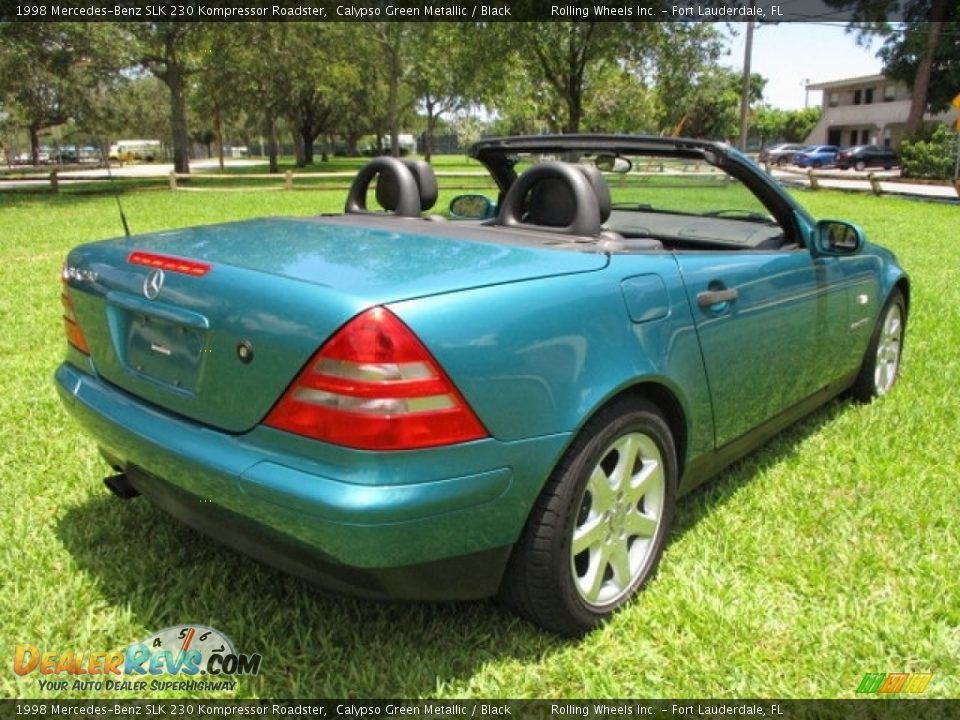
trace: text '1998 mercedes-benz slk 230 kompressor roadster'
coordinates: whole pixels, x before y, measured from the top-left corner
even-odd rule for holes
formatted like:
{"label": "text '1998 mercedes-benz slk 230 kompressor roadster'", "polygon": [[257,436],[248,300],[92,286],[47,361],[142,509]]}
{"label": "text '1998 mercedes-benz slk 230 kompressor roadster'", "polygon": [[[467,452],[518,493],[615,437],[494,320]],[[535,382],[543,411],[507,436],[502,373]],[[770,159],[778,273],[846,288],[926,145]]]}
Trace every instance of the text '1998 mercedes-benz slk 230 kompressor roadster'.
{"label": "text '1998 mercedes-benz slk 230 kompressor roadster'", "polygon": [[675,138],[570,135],[484,139],[470,150],[493,177],[497,198],[466,194],[452,199],[448,216],[427,215],[438,196],[437,178],[425,161],[376,158],[358,172],[342,214],[305,218],[270,218],[161,232],[83,245],[70,252],[62,274],[68,356],[55,375],[61,397],[115,471],[105,482],[119,497],[145,496],[162,509],[230,546],[333,590],[368,597],[447,601],[496,596],[518,612],[557,634],[581,636],[623,606],[653,574],[663,551],[677,498],[800,417],[843,391],[863,401],[888,392],[897,379],[910,295],[908,278],[891,253],[866,241],[858,227],[836,219],[818,221],[744,156],[722,144]]}

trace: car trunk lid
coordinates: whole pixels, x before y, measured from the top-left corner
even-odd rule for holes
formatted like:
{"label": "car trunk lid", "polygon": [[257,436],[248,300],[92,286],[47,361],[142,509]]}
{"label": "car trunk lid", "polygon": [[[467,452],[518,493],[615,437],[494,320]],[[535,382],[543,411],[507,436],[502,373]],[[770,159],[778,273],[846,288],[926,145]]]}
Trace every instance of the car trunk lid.
{"label": "car trunk lid", "polygon": [[[482,286],[601,269],[607,256],[422,234],[402,228],[294,219],[264,219],[151,234],[80,246],[68,258],[68,277],[78,321],[89,343],[93,367],[101,377],[132,394],[165,409],[230,432],[244,432],[260,421],[316,350],[341,326],[366,308],[423,296],[455,292]],[[458,234],[451,223],[447,235]]]}

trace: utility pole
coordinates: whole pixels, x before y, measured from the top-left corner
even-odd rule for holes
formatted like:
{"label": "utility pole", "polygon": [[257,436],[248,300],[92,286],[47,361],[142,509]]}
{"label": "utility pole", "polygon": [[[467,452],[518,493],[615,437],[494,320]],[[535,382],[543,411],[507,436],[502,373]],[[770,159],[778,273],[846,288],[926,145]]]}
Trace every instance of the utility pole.
{"label": "utility pole", "polygon": [[[752,20],[748,20],[746,33],[740,113],[740,134],[739,147],[742,152],[746,152],[747,142],[750,87],[751,61],[754,24]],[[755,0],[751,0],[750,6],[751,10],[755,5]]]}

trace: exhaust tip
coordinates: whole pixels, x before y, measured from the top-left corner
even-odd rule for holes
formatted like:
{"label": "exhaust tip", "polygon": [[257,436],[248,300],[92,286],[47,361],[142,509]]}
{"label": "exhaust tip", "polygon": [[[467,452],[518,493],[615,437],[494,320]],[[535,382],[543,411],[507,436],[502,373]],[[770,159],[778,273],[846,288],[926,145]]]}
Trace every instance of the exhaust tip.
{"label": "exhaust tip", "polygon": [[118,474],[104,478],[103,482],[112,493],[121,499],[128,500],[140,495],[140,493],[129,481],[125,474]]}

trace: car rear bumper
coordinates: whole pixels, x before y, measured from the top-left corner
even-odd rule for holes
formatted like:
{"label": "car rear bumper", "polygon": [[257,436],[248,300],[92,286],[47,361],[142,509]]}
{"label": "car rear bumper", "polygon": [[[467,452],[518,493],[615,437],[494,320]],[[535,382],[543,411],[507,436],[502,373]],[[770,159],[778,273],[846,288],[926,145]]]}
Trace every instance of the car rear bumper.
{"label": "car rear bumper", "polygon": [[[335,464],[286,453],[276,431],[259,428],[244,435],[232,435],[207,428],[150,406],[66,362],[56,372],[56,386],[66,407],[96,440],[108,461],[133,487],[159,507],[206,534],[249,555],[336,591],[370,597],[438,600],[479,598],[495,593],[511,550],[541,485],[566,444],[566,434],[504,444],[493,439],[409,455],[368,453],[331,449]],[[370,468],[383,464],[382,482],[371,481]],[[365,471],[355,473],[350,454]]]}

